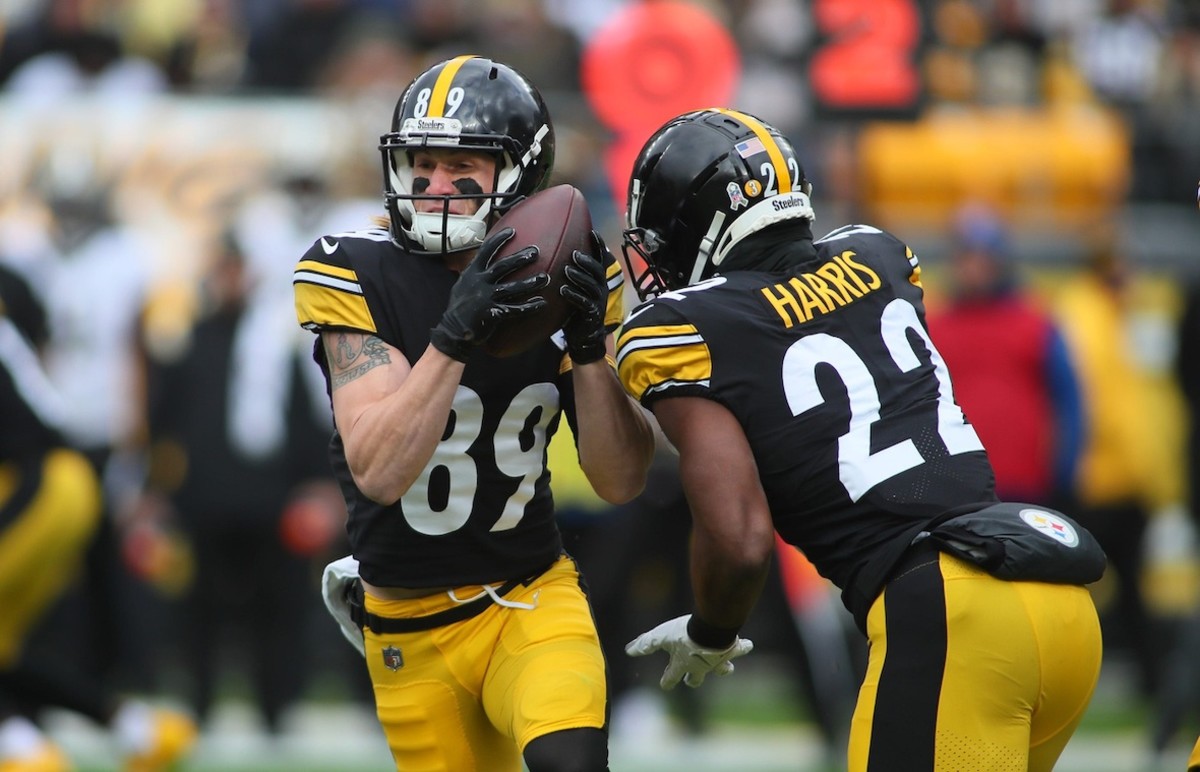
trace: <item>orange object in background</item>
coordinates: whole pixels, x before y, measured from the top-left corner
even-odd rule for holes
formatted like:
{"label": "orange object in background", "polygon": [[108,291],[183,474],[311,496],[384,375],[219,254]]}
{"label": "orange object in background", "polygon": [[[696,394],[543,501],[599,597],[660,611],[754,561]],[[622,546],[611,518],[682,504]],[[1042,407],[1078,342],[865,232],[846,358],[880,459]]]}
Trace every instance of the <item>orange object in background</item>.
{"label": "orange object in background", "polygon": [[633,163],[644,142],[661,123],[674,116],[692,110],[726,104],[732,99],[740,72],[740,56],[732,35],[719,20],[697,5],[684,2],[649,2],[630,5],[613,15],[588,43],[581,62],[581,81],[590,106],[614,136],[604,158],[616,209],[624,212],[629,177]]}
{"label": "orange object in background", "polygon": [[820,42],[812,57],[808,75],[813,99],[819,109],[827,114],[864,115],[879,114],[914,115],[918,109],[924,89],[918,63],[923,34],[920,4],[912,0],[813,0],[812,15]]}
{"label": "orange object in background", "polygon": [[190,545],[179,531],[151,521],[141,521],[133,524],[126,529],[121,542],[121,555],[126,569],[133,576],[146,582],[164,596],[170,598],[180,597],[191,585],[196,570]]}
{"label": "orange object in background", "polygon": [[776,535],[776,541],[778,562],[781,576],[787,598],[794,614],[812,605],[817,601],[825,602],[832,586],[829,582],[820,575],[802,552],[785,542]]}

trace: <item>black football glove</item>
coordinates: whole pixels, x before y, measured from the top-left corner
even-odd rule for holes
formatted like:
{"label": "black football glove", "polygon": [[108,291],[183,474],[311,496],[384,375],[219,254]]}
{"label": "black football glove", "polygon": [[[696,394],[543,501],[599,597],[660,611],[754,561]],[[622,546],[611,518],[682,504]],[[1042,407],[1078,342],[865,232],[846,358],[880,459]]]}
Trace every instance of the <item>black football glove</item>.
{"label": "black football glove", "polygon": [[431,332],[430,339],[433,346],[443,353],[461,362],[466,362],[473,350],[488,339],[501,321],[536,313],[546,305],[546,299],[539,297],[521,297],[548,284],[549,276],[544,272],[518,280],[502,281],[508,274],[534,261],[538,254],[536,245],[527,247],[488,265],[496,252],[514,236],[513,228],[504,228],[486,236],[472,262],[462,273],[452,290],[448,306],[441,319]]}
{"label": "black football glove", "polygon": [[589,254],[577,250],[573,252],[571,262],[566,265],[564,271],[566,281],[560,289],[560,293],[575,309],[563,327],[569,355],[575,364],[587,364],[605,358],[607,351],[606,347],[607,331],[605,326],[608,292],[605,265],[610,258],[610,253],[602,238],[596,231],[592,231],[593,253]]}

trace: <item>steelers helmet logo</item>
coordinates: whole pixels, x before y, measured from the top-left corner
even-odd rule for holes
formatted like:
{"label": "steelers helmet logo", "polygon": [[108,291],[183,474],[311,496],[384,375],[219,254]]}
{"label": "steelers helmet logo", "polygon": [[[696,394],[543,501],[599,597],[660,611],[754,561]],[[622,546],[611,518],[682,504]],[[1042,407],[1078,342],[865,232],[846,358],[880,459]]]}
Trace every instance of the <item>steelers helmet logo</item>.
{"label": "steelers helmet logo", "polygon": [[1062,518],[1053,513],[1038,509],[1028,508],[1020,511],[1020,517],[1028,525],[1040,533],[1051,538],[1067,547],[1076,547],[1079,543],[1079,536],[1073,526]]}

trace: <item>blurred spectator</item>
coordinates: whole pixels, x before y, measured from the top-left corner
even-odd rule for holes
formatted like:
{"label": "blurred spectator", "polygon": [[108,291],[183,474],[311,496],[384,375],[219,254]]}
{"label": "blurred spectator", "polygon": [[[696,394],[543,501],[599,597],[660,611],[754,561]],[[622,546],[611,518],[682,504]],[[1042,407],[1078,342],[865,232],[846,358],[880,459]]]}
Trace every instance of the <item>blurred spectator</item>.
{"label": "blurred spectator", "polygon": [[1073,512],[1070,502],[1083,436],[1083,410],[1077,377],[1061,333],[1049,310],[1019,280],[1007,228],[992,210],[978,205],[962,208],[954,221],[949,264],[952,285],[949,302],[928,315],[929,331],[953,376],[955,397],[983,442],[995,472],[997,494],[1002,500],[1030,502]]}
{"label": "blurred spectator", "polygon": [[361,17],[347,28],[317,76],[318,93],[326,98],[343,102],[360,102],[363,111],[372,108],[384,115],[382,119],[369,120],[370,115],[361,117],[362,124],[374,126],[386,121],[392,95],[403,89],[420,70],[418,53],[394,24],[383,23],[377,18]]}
{"label": "blurred spectator", "polygon": [[47,106],[65,95],[92,92],[111,98],[123,98],[166,91],[166,77],[154,62],[127,54],[119,35],[107,27],[85,0],[50,0],[29,23],[6,36],[7,45],[0,49],[0,71],[6,79],[5,90]]}
{"label": "blurred spectator", "polygon": [[1144,201],[1179,202],[1186,195],[1200,168],[1200,3],[1188,2],[1175,7],[1159,64],[1154,90],[1147,102],[1132,118],[1137,129],[1134,146],[1134,177],[1131,198]]}
{"label": "blurred spectator", "polygon": [[357,10],[352,0],[295,0],[284,6],[271,24],[249,40],[244,86],[253,89],[292,92],[311,90],[317,83],[321,72],[337,47],[341,36],[356,20]]}
{"label": "blurred spectator", "polygon": [[1171,177],[1171,159],[1175,154],[1166,125],[1162,124],[1156,110],[1151,109],[1155,96],[1161,89],[1160,83],[1171,34],[1165,4],[1146,0],[1107,0],[1104,13],[1079,26],[1071,37],[1071,47],[1076,65],[1094,91],[1104,103],[1117,108],[1125,117],[1131,133],[1131,150],[1134,160],[1134,173],[1129,195],[1132,200],[1162,200],[1169,197],[1162,188],[1164,179]]}
{"label": "blurred spectator", "polygon": [[1141,589],[1144,551],[1153,484],[1156,437],[1146,418],[1147,385],[1130,343],[1126,292],[1130,282],[1129,267],[1119,251],[1115,232],[1098,227],[1080,273],[1062,286],[1057,298],[1057,314],[1079,374],[1084,399],[1087,433],[1076,481],[1079,505],[1075,511],[1076,519],[1093,533],[1109,558],[1104,583],[1115,588],[1111,603],[1099,602],[1107,656],[1122,649],[1132,655],[1138,693],[1148,699],[1155,693],[1162,650]]}
{"label": "blurred spectator", "polygon": [[[56,621],[36,633],[43,648],[70,647],[83,664],[114,686],[148,690],[155,689],[155,671],[148,666],[153,627],[139,629],[141,604],[134,601],[144,589],[127,574],[120,562],[119,519],[123,500],[135,475],[128,452],[139,424],[141,388],[136,356],[140,315],[152,271],[150,247],[139,234],[112,220],[108,190],[101,186],[54,180],[43,182],[51,219],[46,220],[44,238],[31,239],[32,249],[11,258],[46,306],[49,332],[44,354],[45,371],[64,404],[60,428],[68,441],[91,461],[103,484],[103,511],[86,554],[86,580],[78,583],[55,612]],[[73,160],[84,167],[88,159],[81,155]]]}
{"label": "blurred spectator", "polygon": [[254,700],[267,731],[278,734],[286,709],[302,695],[312,670],[308,639],[309,615],[317,606],[312,556],[322,556],[340,532],[345,514],[324,453],[332,430],[325,412],[324,391],[314,393],[303,369],[315,367],[292,329],[291,319],[275,305],[256,306],[252,300],[270,300],[270,294],[255,294],[238,243],[227,237],[222,242],[204,284],[206,308],[191,333],[188,348],[169,361],[150,361],[148,378],[151,460],[146,493],[137,510],[138,525],[153,535],[179,528],[191,549],[195,574],[183,603],[182,650],[191,676],[191,702],[201,722],[210,718],[224,665],[250,670]]}
{"label": "blurred spectator", "polygon": [[268,3],[241,4],[233,0],[195,0],[164,4],[158,0],[133,0],[130,36],[132,49],[149,48],[166,76],[172,90],[180,92],[221,94],[231,92],[242,84],[246,67],[246,46],[251,33],[248,20],[251,10],[267,7]]}
{"label": "blurred spectator", "polygon": [[[752,114],[770,114],[775,116],[775,125],[786,133],[800,130],[811,116],[805,60],[808,48],[816,33],[812,19],[805,8],[788,0],[755,0],[747,4],[735,30],[741,59],[742,76],[735,101],[741,109]],[[787,100],[780,100],[779,94],[791,94]]]}
{"label": "blurred spectator", "polygon": [[481,4],[476,17],[476,36],[479,42],[479,53],[510,65],[538,84],[541,91],[562,94],[577,94],[580,90],[579,67],[581,55],[581,43],[569,30],[550,19],[544,10],[542,0],[505,0]]}
{"label": "blurred spectator", "polygon": [[66,442],[60,430],[62,403],[40,366],[37,339],[44,337],[44,315],[37,307],[37,299],[17,274],[0,265],[0,442],[0,619],[0,769],[55,772],[72,768],[65,754],[48,741],[34,722],[47,707],[71,709],[108,729],[130,769],[157,772],[186,754],[195,740],[196,728],[189,718],[174,711],[156,709],[141,700],[120,698],[79,656],[65,656],[37,645],[33,631],[55,621],[48,613],[80,574],[90,537],[101,517],[102,496],[98,476],[89,461]]}
{"label": "blurred spectator", "polygon": [[[1165,752],[1181,727],[1200,716],[1200,605],[1183,623],[1171,652],[1164,657],[1164,668],[1151,737],[1152,750],[1159,756]],[[1194,277],[1185,294],[1183,311],[1177,329],[1177,348],[1175,360],[1175,374],[1187,411],[1186,481],[1189,492],[1188,506],[1195,532],[1200,531],[1200,280]],[[1194,759],[1200,763],[1200,755]]]}
{"label": "blurred spectator", "polygon": [[1096,92],[1111,104],[1122,107],[1136,107],[1148,100],[1154,90],[1166,34],[1165,19],[1162,15],[1162,3],[1139,0],[1107,0],[1105,13],[1088,21],[1076,30],[1072,44],[1076,63]]}
{"label": "blurred spectator", "polygon": [[630,0],[542,0],[546,15],[556,23],[571,30],[582,42],[588,41],[595,32],[606,24],[611,17],[629,4]]}
{"label": "blurred spectator", "polygon": [[[378,210],[377,199],[344,188],[355,185],[354,180],[341,180],[342,190],[334,192],[338,181],[328,179],[323,169],[315,168],[294,168],[280,171],[275,179],[247,196],[240,204],[231,229],[233,236],[243,253],[246,274],[260,303],[275,303],[278,313],[291,313],[290,276],[292,267],[279,259],[280,255],[302,253],[320,233],[340,232],[354,228]],[[372,180],[379,174],[374,164],[370,169]],[[323,384],[317,372],[313,377],[323,391]]]}
{"label": "blurred spectator", "polygon": [[16,271],[0,262],[0,312],[16,326],[17,330],[40,355],[43,351],[49,339],[49,331],[47,315],[42,303],[25,279]]}
{"label": "blurred spectator", "polygon": [[1193,278],[1185,294],[1183,310],[1177,330],[1177,347],[1175,359],[1175,374],[1188,412],[1187,450],[1186,469],[1187,487],[1190,493],[1189,508],[1195,524],[1200,528],[1200,279]]}
{"label": "blurred spectator", "polygon": [[474,21],[477,5],[466,0],[407,0],[404,27],[414,49],[425,53],[426,62],[434,62],[445,57],[476,51],[481,43]]}

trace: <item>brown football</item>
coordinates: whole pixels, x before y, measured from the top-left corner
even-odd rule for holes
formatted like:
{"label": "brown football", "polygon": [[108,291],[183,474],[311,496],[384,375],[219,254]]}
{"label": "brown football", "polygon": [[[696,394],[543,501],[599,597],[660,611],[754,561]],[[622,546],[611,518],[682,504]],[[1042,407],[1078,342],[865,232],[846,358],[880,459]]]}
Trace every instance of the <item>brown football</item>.
{"label": "brown football", "polygon": [[518,279],[544,271],[550,275],[550,283],[534,293],[546,299],[547,305],[538,312],[525,317],[502,322],[481,348],[491,356],[506,357],[515,355],[548,338],[562,327],[573,308],[560,294],[559,290],[565,281],[564,269],[574,250],[589,252],[592,248],[590,237],[592,223],[587,203],[582,193],[572,185],[560,184],[534,194],[515,205],[494,224],[493,229],[512,227],[516,234],[493,256],[493,261],[512,254],[530,245],[538,246],[538,258],[532,263],[508,275],[505,280]]}

